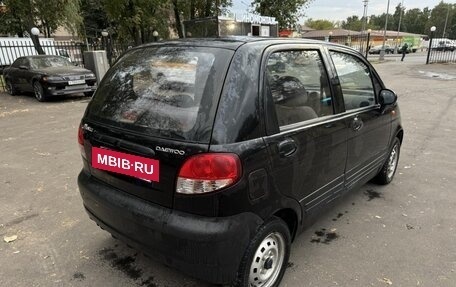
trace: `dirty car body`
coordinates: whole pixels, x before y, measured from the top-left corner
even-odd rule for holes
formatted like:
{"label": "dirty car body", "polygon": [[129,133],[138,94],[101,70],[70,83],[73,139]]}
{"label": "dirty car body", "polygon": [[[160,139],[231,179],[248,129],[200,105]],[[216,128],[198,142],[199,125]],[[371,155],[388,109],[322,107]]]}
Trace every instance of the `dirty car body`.
{"label": "dirty car body", "polygon": [[251,38],[230,38],[174,41],[141,46],[126,53],[107,73],[82,119],[78,137],[83,160],[83,168],[77,180],[86,211],[98,225],[120,239],[169,265],[190,275],[210,282],[246,286],[277,286],[286,270],[290,241],[337,198],[374,178],[382,183],[389,183],[394,175],[403,134],[395,93],[387,89],[372,66],[358,53],[349,48],[317,41]]}

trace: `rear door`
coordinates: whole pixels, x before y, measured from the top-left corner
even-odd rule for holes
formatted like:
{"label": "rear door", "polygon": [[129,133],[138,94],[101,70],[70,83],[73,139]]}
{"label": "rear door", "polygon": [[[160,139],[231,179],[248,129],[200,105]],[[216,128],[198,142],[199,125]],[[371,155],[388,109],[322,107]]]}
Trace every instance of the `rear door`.
{"label": "rear door", "polygon": [[347,147],[345,121],[337,115],[339,108],[330,84],[332,77],[328,72],[325,51],[318,46],[298,45],[285,50],[273,48],[265,59],[266,63],[264,80],[265,84],[266,113],[269,120],[267,124],[269,134],[265,139],[269,147],[270,156],[272,160],[271,169],[271,178],[276,188],[283,194],[298,200],[306,213],[311,213],[327,203],[338,197],[343,187],[344,171]]}
{"label": "rear door", "polygon": [[346,110],[343,114],[346,120],[348,143],[348,151],[346,167],[346,185],[348,190],[358,183],[364,183],[384,163],[388,151],[391,128],[391,115],[383,113],[378,102],[378,95],[382,86],[369,64],[364,61],[363,58],[347,51],[343,51],[331,50],[330,53],[338,78],[339,85],[337,91],[342,94],[344,105]]}
{"label": "rear door", "polygon": [[[177,176],[180,168],[185,160],[192,155],[208,151],[215,113],[225,75],[233,52],[229,50],[211,48],[179,47],[162,47],[137,48],[127,54],[107,73],[87,109],[83,122],[85,133],[85,150],[90,171],[93,177],[123,191],[166,207],[172,207]],[[118,169],[114,172],[100,166],[99,158],[106,163],[106,158],[98,156],[99,151],[116,154],[125,159],[135,158],[139,162],[153,162],[155,177],[146,178],[140,174],[132,175],[131,171],[138,171],[130,160],[131,168],[126,163],[124,171]],[[122,167],[122,158],[115,168]]]}

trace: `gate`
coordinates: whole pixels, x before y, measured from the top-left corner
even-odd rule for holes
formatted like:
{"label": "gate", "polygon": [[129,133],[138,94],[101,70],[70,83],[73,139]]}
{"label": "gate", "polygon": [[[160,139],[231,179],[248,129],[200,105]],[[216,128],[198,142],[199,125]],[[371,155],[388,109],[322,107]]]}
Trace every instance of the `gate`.
{"label": "gate", "polygon": [[427,63],[456,63],[456,40],[451,40],[447,38],[431,38],[429,46]]}

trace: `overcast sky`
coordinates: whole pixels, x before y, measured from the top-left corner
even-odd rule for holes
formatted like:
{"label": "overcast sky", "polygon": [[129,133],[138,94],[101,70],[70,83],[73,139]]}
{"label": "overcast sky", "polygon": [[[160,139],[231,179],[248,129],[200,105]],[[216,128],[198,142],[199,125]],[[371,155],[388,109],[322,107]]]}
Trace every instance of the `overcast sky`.
{"label": "overcast sky", "polygon": [[[362,17],[364,8],[363,4],[363,0],[313,0],[306,11],[306,18],[321,19],[326,19],[334,21],[343,20],[350,16],[355,15]],[[432,8],[440,2],[440,0],[404,0],[404,5],[407,9],[416,8],[422,8],[427,7]],[[369,0],[368,9],[368,15],[386,13],[387,0]],[[233,4],[232,11],[236,13],[245,13],[246,9],[249,8],[250,0],[233,0]],[[391,0],[390,5],[390,11],[394,11],[394,7],[402,1],[400,0]],[[446,3],[456,3],[454,0],[450,1],[447,0]]]}

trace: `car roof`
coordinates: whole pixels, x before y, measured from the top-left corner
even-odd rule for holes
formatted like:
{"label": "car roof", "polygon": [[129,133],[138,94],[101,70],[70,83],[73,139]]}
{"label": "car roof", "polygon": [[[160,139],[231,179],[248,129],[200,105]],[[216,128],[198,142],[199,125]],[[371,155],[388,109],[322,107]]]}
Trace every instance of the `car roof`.
{"label": "car roof", "polygon": [[172,45],[179,46],[194,46],[209,47],[222,48],[236,50],[240,47],[248,43],[254,43],[263,44],[265,47],[274,44],[313,44],[346,48],[348,46],[316,40],[301,38],[284,38],[260,37],[238,36],[229,36],[231,37],[209,38],[187,38],[171,40],[160,42],[154,42],[135,47],[133,49],[156,46]]}

